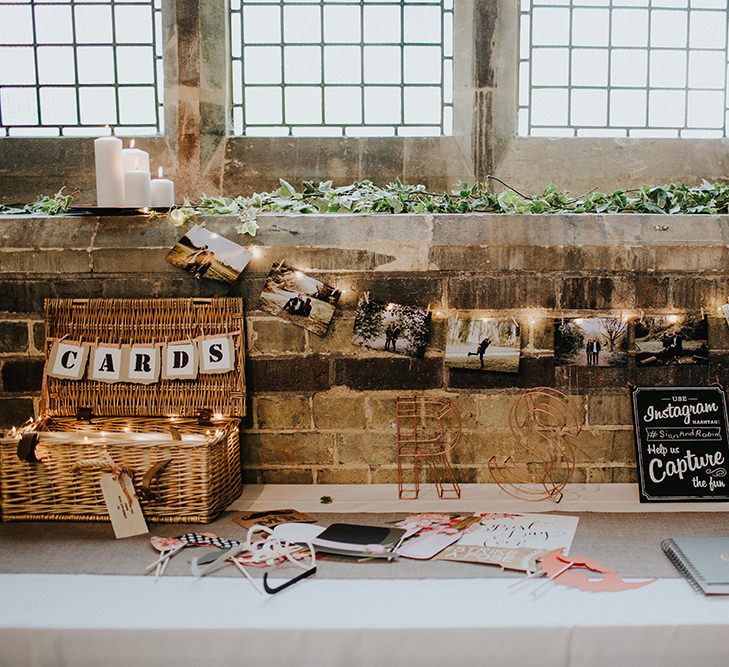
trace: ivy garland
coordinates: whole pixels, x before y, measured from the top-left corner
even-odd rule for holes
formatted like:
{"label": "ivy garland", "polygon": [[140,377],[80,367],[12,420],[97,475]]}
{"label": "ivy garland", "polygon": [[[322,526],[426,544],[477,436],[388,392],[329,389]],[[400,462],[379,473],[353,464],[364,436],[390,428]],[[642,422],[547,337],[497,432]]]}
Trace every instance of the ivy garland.
{"label": "ivy garland", "polygon": [[[651,186],[608,193],[593,191],[578,197],[573,197],[551,185],[542,192],[532,196],[523,194],[496,177],[489,176],[484,181],[473,185],[462,181],[450,192],[432,193],[423,185],[407,185],[398,180],[383,186],[378,186],[367,180],[354,182],[350,185],[334,187],[331,180],[317,184],[305,180],[301,192],[281,178],[278,190],[233,198],[202,196],[198,202],[185,201],[183,206],[170,211],[169,216],[178,227],[198,215],[230,215],[237,217],[236,231],[254,236],[258,230],[257,217],[260,213],[278,212],[304,214],[342,213],[357,214],[385,213],[394,214],[437,214],[478,212],[516,214],[620,213],[685,214],[712,214],[729,213],[729,184],[721,182],[712,184],[705,180],[698,186],[692,187],[682,184]],[[57,215],[67,212],[75,194],[64,194],[63,187],[55,196],[40,199],[21,208],[10,208],[0,204],[0,213],[9,214],[30,213]],[[506,188],[497,193],[491,188],[494,181]]]}

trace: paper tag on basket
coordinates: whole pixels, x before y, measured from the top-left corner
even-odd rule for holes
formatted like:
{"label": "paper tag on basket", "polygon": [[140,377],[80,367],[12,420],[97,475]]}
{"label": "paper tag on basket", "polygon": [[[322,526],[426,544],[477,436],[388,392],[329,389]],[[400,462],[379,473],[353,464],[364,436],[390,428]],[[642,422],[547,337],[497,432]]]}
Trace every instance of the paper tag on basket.
{"label": "paper tag on basket", "polygon": [[103,474],[100,479],[102,491],[111,521],[115,536],[118,539],[144,534],[149,532],[141,507],[129,475],[121,472],[121,481],[126,489],[126,495],[119,482],[110,474]]}

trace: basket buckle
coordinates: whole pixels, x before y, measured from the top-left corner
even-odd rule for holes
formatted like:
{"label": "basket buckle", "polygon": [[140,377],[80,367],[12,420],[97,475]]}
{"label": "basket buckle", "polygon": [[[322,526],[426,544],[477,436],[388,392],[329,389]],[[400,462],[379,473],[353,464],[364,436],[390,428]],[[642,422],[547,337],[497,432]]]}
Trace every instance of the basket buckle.
{"label": "basket buckle", "polygon": [[92,409],[89,407],[79,407],[76,414],[76,421],[86,421],[91,422],[92,418]]}
{"label": "basket buckle", "polygon": [[40,462],[35,453],[39,438],[39,432],[22,433],[17,449],[18,458],[22,461],[30,463],[36,463]]}
{"label": "basket buckle", "polygon": [[211,421],[213,414],[212,409],[208,408],[201,408],[198,413],[197,423],[201,426],[213,426]]}

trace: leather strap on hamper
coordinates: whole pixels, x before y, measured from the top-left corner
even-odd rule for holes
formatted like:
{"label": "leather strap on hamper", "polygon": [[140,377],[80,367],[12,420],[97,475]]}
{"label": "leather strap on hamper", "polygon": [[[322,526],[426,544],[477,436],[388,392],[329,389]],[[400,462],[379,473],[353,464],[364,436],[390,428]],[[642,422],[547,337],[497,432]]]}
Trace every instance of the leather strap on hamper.
{"label": "leather strap on hamper", "polygon": [[151,488],[153,481],[172,460],[173,459],[166,459],[158,462],[149,468],[143,477],[141,484],[140,495],[141,499],[149,500],[154,499],[155,495]]}
{"label": "leather strap on hamper", "polygon": [[30,463],[36,463],[41,461],[35,456],[36,447],[39,440],[39,433],[34,431],[34,432],[22,434],[17,449],[18,458],[22,461]]}

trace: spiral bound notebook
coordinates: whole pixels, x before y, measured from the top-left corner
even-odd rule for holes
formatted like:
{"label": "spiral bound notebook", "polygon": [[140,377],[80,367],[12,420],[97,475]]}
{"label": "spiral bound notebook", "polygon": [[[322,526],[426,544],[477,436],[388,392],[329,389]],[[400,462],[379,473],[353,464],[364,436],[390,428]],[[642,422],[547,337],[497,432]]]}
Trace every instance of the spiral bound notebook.
{"label": "spiral bound notebook", "polygon": [[729,594],[729,537],[712,536],[710,537],[680,537],[664,540],[661,544],[662,549],[676,567],[696,590],[708,595],[717,594]]}

